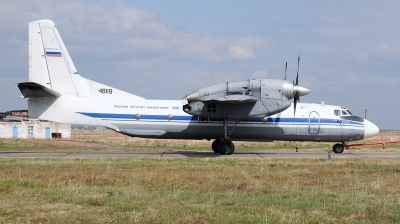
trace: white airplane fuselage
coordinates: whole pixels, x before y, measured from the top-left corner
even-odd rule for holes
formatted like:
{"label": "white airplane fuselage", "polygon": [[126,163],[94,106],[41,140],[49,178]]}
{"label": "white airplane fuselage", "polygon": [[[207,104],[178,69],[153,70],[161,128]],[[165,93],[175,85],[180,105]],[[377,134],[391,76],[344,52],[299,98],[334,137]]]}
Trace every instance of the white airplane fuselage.
{"label": "white airplane fuselage", "polygon": [[[30,115],[46,120],[56,120],[60,122],[93,125],[100,125],[134,137],[173,139],[214,139],[223,137],[223,131],[222,120],[202,118],[186,114],[182,109],[182,101],[176,100],[137,100],[92,98],[63,95],[55,101],[53,105],[61,105],[39,114],[35,114],[35,108],[43,108],[40,98],[28,99]],[[378,131],[377,127],[365,118],[359,121],[351,120],[352,116],[335,116],[335,110],[340,112],[348,110],[339,106],[299,103],[294,117],[292,106],[280,113],[269,117],[249,119],[238,121],[228,121],[228,131],[232,140],[262,141],[284,140],[293,141],[320,141],[337,142],[361,140],[375,135]]]}

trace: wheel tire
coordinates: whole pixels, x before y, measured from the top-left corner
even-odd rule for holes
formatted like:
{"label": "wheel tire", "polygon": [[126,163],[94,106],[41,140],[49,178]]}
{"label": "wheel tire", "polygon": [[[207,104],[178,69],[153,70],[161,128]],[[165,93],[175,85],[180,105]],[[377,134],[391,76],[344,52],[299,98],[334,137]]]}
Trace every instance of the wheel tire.
{"label": "wheel tire", "polygon": [[335,144],[333,147],[333,151],[336,153],[342,153],[344,150],[344,146],[341,144]]}
{"label": "wheel tire", "polygon": [[218,145],[219,147],[219,145],[222,140],[221,139],[217,139],[213,141],[212,146],[212,150],[216,153],[220,153],[219,150]]}
{"label": "wheel tire", "polygon": [[225,140],[227,139],[223,140],[222,140],[218,146],[219,152],[223,155],[231,155],[233,153],[235,148],[234,149],[234,144],[229,140]]}

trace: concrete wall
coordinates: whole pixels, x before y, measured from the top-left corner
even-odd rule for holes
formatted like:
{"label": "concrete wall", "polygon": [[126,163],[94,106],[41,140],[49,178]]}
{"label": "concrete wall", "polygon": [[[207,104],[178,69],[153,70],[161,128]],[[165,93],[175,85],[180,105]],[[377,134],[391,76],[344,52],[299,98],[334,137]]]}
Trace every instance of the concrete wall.
{"label": "concrete wall", "polygon": [[[42,139],[46,137],[46,128],[50,128],[50,138],[52,133],[61,133],[62,138],[71,138],[71,125],[69,124],[60,123],[43,121],[35,120],[24,120],[21,122],[0,122],[0,138],[13,138],[13,128],[16,127],[18,128],[18,138],[35,138]],[[29,126],[33,126],[33,133],[31,134],[28,133]]]}

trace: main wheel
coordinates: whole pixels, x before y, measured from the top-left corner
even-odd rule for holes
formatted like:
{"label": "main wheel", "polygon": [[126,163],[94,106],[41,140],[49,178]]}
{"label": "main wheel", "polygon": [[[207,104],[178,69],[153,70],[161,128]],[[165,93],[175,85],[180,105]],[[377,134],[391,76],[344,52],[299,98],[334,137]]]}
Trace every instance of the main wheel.
{"label": "main wheel", "polygon": [[223,155],[231,155],[234,151],[234,145],[230,140],[224,139],[226,140],[222,140],[219,144],[218,146],[219,152]]}
{"label": "main wheel", "polygon": [[336,144],[333,146],[333,151],[336,153],[342,153],[344,151],[344,147],[343,144],[338,144],[340,143]]}
{"label": "main wheel", "polygon": [[216,153],[220,153],[219,150],[218,146],[222,140],[221,139],[217,139],[213,141],[212,146],[212,150]]}

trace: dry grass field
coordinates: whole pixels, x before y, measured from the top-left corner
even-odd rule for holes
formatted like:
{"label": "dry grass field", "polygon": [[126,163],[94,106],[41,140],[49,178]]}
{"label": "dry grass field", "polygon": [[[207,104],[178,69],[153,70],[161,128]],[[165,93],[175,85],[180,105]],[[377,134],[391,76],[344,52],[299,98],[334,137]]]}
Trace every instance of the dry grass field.
{"label": "dry grass field", "polygon": [[[400,159],[321,159],[235,158],[193,158],[4,158],[0,159],[0,223],[400,223]],[[71,140],[9,139],[0,139],[0,152],[31,151],[143,151],[186,149],[191,150],[210,150],[210,141],[159,140],[130,138],[111,131],[74,131]],[[284,142],[263,143],[236,142],[237,151],[292,151],[297,144],[302,151],[323,151],[331,147],[332,143]],[[399,139],[400,132],[382,132],[370,141],[394,140]],[[381,145],[354,149],[365,151],[381,151]],[[387,145],[387,150],[399,151],[399,144]]]}
{"label": "dry grass field", "polygon": [[210,158],[167,159],[155,158],[55,158],[19,159],[0,159],[0,223],[400,223],[400,161],[393,159],[252,159]]}

